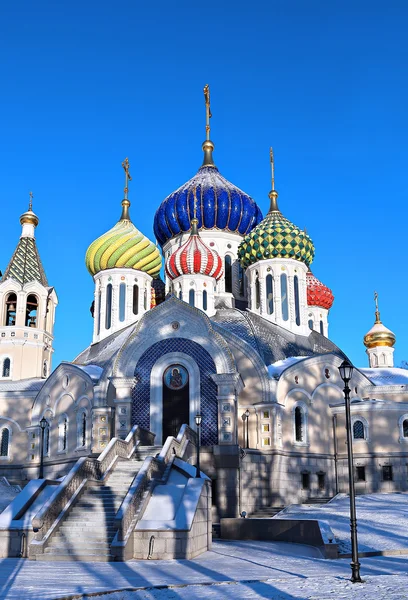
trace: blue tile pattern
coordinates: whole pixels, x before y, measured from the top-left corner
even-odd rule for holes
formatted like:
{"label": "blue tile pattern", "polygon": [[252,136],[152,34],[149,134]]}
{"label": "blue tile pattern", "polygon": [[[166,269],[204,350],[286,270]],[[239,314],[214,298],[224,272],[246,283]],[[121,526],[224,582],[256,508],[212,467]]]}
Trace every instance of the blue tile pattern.
{"label": "blue tile pattern", "polygon": [[222,176],[216,167],[202,166],[194,177],[165,199],[155,214],[154,223],[154,233],[161,246],[169,239],[182,232],[190,231],[194,210],[194,191],[198,200],[197,211],[198,225],[199,229],[219,229],[238,233],[244,236],[248,233],[263,219],[261,211],[253,199]]}
{"label": "blue tile pattern", "polygon": [[137,424],[148,429],[150,428],[150,378],[152,367],[159,358],[165,354],[172,352],[182,352],[192,357],[195,361],[200,371],[200,391],[201,399],[200,408],[202,416],[201,438],[203,446],[218,444],[218,413],[217,386],[211,378],[211,374],[216,374],[216,368],[214,362],[209,353],[197,343],[183,338],[177,338],[160,341],[148,348],[140,358],[135,369],[135,377],[136,383],[132,391],[132,425]]}

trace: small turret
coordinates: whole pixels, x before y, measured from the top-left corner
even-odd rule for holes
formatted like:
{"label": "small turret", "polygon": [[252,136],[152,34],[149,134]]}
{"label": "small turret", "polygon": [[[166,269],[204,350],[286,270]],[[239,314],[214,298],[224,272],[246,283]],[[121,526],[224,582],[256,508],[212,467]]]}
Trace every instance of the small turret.
{"label": "small turret", "polygon": [[375,291],[374,296],[376,309],[375,314],[375,322],[372,328],[368,331],[364,337],[364,344],[367,348],[366,352],[369,358],[369,366],[373,368],[380,367],[394,367],[393,355],[396,338],[393,332],[383,325],[380,319],[380,314],[378,304],[378,295]]}

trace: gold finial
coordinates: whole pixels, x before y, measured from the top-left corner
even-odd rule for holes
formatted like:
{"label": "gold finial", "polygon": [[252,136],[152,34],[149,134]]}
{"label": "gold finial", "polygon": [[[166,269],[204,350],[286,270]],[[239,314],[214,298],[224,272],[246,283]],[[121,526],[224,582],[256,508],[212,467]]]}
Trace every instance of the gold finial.
{"label": "gold finial", "polygon": [[375,323],[381,323],[380,316],[379,308],[378,303],[378,294],[375,290],[374,294],[374,298],[376,309],[375,313],[376,319]]}
{"label": "gold finial", "polygon": [[272,191],[276,190],[275,189],[275,185],[274,166],[274,158],[273,149],[274,148],[270,147],[270,155],[271,173]]}
{"label": "gold finial", "polygon": [[269,213],[274,212],[280,212],[278,206],[277,202],[278,194],[275,188],[275,179],[274,156],[273,149],[274,148],[270,147],[270,154],[271,176],[272,188],[269,194],[270,202],[270,206]]}
{"label": "gold finial", "polygon": [[196,187],[194,187],[194,191],[193,193],[194,197],[193,210],[193,218],[191,221],[191,230],[190,234],[191,236],[196,235],[198,235],[198,229],[197,208],[197,202]]}
{"label": "gold finial", "polygon": [[203,89],[205,101],[206,109],[206,139],[202,146],[204,153],[204,157],[203,166],[215,166],[213,161],[212,152],[214,149],[214,145],[210,138],[210,120],[212,116],[210,105],[210,89],[208,84],[206,84]]}
{"label": "gold finial", "polygon": [[122,166],[125,172],[125,181],[124,194],[124,198],[122,202],[122,214],[120,220],[129,220],[130,222],[129,209],[130,203],[128,199],[128,182],[132,180],[129,169],[130,169],[129,159],[126,157],[124,161],[122,162]]}
{"label": "gold finial", "polygon": [[206,140],[210,140],[210,120],[212,116],[210,105],[210,91],[209,84],[206,84],[203,89],[205,101],[206,109]]}
{"label": "gold finial", "polygon": [[29,202],[29,209],[27,210],[32,211],[32,201],[34,196],[33,195],[32,191],[30,191],[29,194],[30,199]]}

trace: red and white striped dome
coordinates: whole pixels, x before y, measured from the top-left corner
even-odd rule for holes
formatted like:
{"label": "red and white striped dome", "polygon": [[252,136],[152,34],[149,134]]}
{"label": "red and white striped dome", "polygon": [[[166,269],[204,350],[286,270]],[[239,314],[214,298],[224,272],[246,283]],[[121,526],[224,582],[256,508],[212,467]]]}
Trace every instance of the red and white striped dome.
{"label": "red and white striped dome", "polygon": [[166,261],[165,269],[168,276],[172,280],[184,274],[189,275],[200,274],[209,276],[219,280],[223,273],[223,263],[221,258],[216,251],[210,248],[203,242],[198,234],[197,228],[193,218],[191,234],[188,240],[169,257]]}
{"label": "red and white striped dome", "polygon": [[315,277],[311,271],[307,271],[307,302],[308,306],[316,306],[327,309],[330,309],[332,305],[334,300],[334,296],[331,290]]}

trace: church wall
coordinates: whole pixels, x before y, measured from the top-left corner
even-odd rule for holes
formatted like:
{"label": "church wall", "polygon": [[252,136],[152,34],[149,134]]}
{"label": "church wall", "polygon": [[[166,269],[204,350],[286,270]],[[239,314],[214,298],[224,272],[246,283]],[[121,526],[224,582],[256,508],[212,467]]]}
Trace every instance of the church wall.
{"label": "church wall", "polygon": [[[33,396],[23,396],[20,394],[10,393],[5,396],[0,397],[0,436],[2,428],[8,428],[9,432],[9,452],[7,457],[0,457],[0,477],[2,475],[15,477],[15,466],[26,462],[27,458],[27,451],[28,436],[27,429],[30,424],[30,412],[33,400]],[[11,470],[7,467],[13,467]]]}

